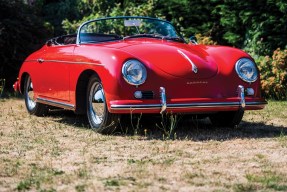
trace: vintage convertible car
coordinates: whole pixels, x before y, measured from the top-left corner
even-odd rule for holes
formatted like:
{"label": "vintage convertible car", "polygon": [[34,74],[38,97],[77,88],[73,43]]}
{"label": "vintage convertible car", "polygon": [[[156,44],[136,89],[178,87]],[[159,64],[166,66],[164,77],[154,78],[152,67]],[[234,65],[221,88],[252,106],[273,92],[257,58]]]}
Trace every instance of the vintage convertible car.
{"label": "vintage convertible car", "polygon": [[267,102],[261,97],[260,88],[260,80],[258,70],[254,61],[247,53],[231,47],[198,45],[194,39],[187,43],[170,22],[154,18],[144,17],[128,17],[124,16],[98,19],[87,21],[80,26],[76,34],[57,37],[50,40],[39,50],[30,55],[24,62],[20,70],[18,79],[14,85],[14,89],[24,94],[26,107],[29,113],[39,116],[46,114],[51,106],[72,110],[78,114],[86,114],[91,127],[99,132],[108,132],[115,128],[122,114],[131,114],[148,113],[155,114],[166,113],[181,114],[185,113],[192,114],[203,114],[209,117],[214,125],[231,126],[239,124],[243,116],[245,110],[254,110],[263,109]]}

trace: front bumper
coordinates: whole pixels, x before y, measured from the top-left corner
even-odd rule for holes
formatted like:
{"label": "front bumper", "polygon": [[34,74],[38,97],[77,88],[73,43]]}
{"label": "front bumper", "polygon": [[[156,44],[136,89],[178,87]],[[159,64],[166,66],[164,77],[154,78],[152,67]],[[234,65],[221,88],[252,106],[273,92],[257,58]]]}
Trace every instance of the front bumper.
{"label": "front bumper", "polygon": [[164,87],[160,87],[160,92],[161,100],[124,100],[110,101],[110,112],[113,113],[161,113],[165,112],[172,113],[194,113],[198,114],[203,113],[211,113],[221,111],[236,111],[240,109],[247,110],[256,110],[263,109],[267,103],[263,98],[245,97],[244,88],[243,86],[239,85],[237,91],[239,96],[230,98],[195,98],[173,99],[167,99]]}

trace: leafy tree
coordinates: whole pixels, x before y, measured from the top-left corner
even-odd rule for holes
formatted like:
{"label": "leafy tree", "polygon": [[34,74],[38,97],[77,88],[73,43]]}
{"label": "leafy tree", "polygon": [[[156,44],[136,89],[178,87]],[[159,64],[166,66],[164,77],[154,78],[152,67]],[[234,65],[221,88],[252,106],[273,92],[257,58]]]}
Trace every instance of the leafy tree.
{"label": "leafy tree", "polygon": [[42,11],[43,19],[50,23],[53,26],[54,30],[54,36],[63,35],[64,31],[62,27],[62,22],[64,19],[75,20],[79,20],[84,12],[86,11],[84,6],[83,8],[80,0],[57,0],[59,1],[55,1],[44,3],[42,5]]}
{"label": "leafy tree", "polygon": [[286,24],[287,16],[287,2],[284,0],[273,1],[267,0],[248,1],[232,0],[213,0],[217,4],[212,12],[215,18],[219,21],[217,29],[211,36],[220,44],[226,44],[246,49],[250,53],[254,55],[263,55],[267,54],[270,55],[278,47],[284,48],[287,44],[287,28]]}
{"label": "leafy tree", "polygon": [[207,0],[180,0],[182,1],[175,0],[167,1],[163,0],[159,0],[156,9],[162,15],[168,20],[172,22],[179,27],[186,37],[189,37],[195,34],[211,35],[210,34],[213,28],[214,22],[214,17],[211,13],[212,8],[215,4]]}
{"label": "leafy tree", "polygon": [[81,19],[71,19],[67,17],[62,23],[64,30],[68,33],[74,33],[82,22],[91,19],[107,16],[134,15],[140,15],[164,18],[174,23],[186,37],[196,34],[206,36],[210,36],[211,40],[223,45],[233,46],[244,49],[254,56],[265,55],[271,55],[273,51],[278,47],[283,48],[287,46],[287,25],[285,24],[287,19],[287,4],[286,0],[280,0],[276,1],[266,0],[244,1],[238,0],[171,0],[167,1],[163,0],[150,0],[146,1],[140,0],[111,0],[107,1],[101,0],[78,0],[77,11],[76,15],[79,15]]}
{"label": "leafy tree", "polygon": [[25,4],[20,0],[0,0],[0,58],[1,62],[0,71],[0,79],[6,79],[7,84],[9,89],[12,88],[12,84],[16,79],[20,65],[29,54],[39,48],[47,39],[50,34],[49,30],[47,30],[47,24],[37,17],[35,13],[32,8]]}
{"label": "leafy tree", "polygon": [[82,16],[82,20],[74,20],[66,19],[62,21],[63,28],[66,32],[67,33],[75,33],[78,27],[85,21],[98,18],[104,17],[119,16],[124,16],[122,15],[129,16],[133,15],[142,16],[156,16],[155,11],[154,13],[154,8],[156,0],[140,1],[131,1],[125,0],[121,1],[117,0],[112,0],[108,1],[102,0],[96,0],[84,1],[84,0],[80,3],[79,7],[83,8],[84,11],[80,11]]}

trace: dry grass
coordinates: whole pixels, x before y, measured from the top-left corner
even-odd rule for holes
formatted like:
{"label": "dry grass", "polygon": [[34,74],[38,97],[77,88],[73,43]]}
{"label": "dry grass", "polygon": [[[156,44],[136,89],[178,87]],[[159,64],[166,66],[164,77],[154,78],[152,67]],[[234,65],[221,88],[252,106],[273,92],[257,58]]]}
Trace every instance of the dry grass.
{"label": "dry grass", "polygon": [[265,110],[259,111],[247,112],[242,123],[237,129],[223,128],[213,128],[207,120],[181,120],[175,131],[176,135],[176,140],[165,140],[166,133],[153,124],[140,124],[140,129],[135,125],[137,134],[130,134],[100,135],[87,128],[87,123],[84,118],[69,112],[52,112],[49,117],[37,117],[28,115],[25,109],[23,100],[10,99],[6,100],[1,99],[0,104],[0,191],[154,191],[287,191],[287,102],[270,102]]}

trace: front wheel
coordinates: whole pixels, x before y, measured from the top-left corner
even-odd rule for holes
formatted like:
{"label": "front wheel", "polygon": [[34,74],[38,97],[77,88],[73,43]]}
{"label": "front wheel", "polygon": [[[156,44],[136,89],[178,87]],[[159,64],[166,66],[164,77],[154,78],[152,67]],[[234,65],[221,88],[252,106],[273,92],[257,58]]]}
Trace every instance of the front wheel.
{"label": "front wheel", "polygon": [[89,81],[88,85],[87,94],[87,115],[89,123],[92,129],[96,131],[96,132],[105,133],[111,133],[116,129],[118,122],[118,115],[110,113],[109,112],[107,108],[105,96],[103,87],[100,81],[97,76],[92,76]]}
{"label": "front wheel", "polygon": [[238,125],[241,121],[243,117],[244,113],[244,111],[245,110],[241,109],[237,111],[231,111],[219,112],[215,114],[210,115],[209,117],[213,125],[217,126],[221,126],[234,127]]}
{"label": "front wheel", "polygon": [[43,104],[39,103],[36,102],[34,97],[34,93],[33,84],[30,76],[27,76],[25,80],[24,86],[24,92],[25,102],[26,108],[29,113],[33,115],[39,116],[43,116],[47,114],[48,110],[47,106]]}

